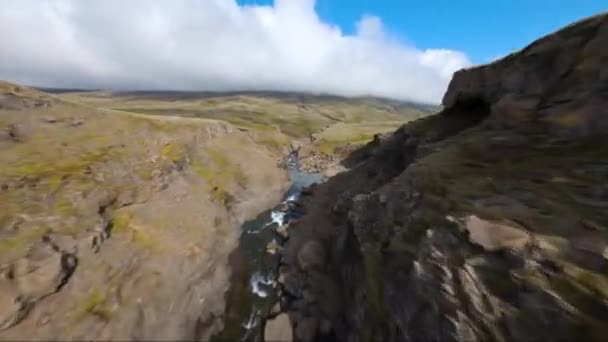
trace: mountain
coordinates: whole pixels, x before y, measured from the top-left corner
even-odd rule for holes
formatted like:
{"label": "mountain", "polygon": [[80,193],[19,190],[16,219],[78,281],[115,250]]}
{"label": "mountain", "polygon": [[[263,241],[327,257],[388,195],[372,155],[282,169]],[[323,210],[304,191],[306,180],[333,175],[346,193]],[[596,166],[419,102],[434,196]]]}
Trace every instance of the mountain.
{"label": "mountain", "polygon": [[608,334],[608,150],[605,145],[608,140],[608,14],[602,14],[565,27],[494,63],[456,72],[450,84],[440,113],[414,121],[356,151],[343,162],[351,169],[309,189],[301,203],[308,214],[290,224],[290,236],[283,252],[281,274],[284,306],[298,341],[523,340],[607,340]]}

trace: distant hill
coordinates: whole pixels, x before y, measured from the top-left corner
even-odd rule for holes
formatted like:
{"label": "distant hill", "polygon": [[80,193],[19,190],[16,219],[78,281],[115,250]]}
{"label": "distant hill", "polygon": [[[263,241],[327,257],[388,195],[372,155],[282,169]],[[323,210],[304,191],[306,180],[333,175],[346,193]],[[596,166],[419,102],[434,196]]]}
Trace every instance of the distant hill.
{"label": "distant hill", "polygon": [[119,91],[96,89],[62,88],[34,87],[33,88],[49,93],[56,94],[79,93],[96,93],[105,92],[117,97],[127,96],[132,97],[141,97],[172,100],[177,99],[211,98],[218,97],[247,96],[289,99],[302,102],[316,102],[341,100],[345,101],[362,102],[362,103],[376,101],[378,102],[436,112],[441,108],[437,105],[370,96],[360,96],[350,97],[327,94],[321,94],[298,92],[266,91],[267,90],[253,91],[190,91],[156,90]]}

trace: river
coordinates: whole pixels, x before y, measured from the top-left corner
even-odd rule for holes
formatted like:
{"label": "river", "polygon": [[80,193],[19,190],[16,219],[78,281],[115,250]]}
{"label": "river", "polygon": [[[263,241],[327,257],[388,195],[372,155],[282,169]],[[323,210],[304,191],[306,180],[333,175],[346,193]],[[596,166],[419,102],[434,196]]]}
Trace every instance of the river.
{"label": "river", "polygon": [[224,329],[212,338],[213,341],[261,341],[263,334],[262,328],[264,320],[273,306],[278,300],[278,287],[277,282],[279,262],[279,255],[268,253],[265,247],[274,239],[280,243],[281,239],[276,232],[276,228],[303,214],[294,205],[301,193],[302,189],[315,183],[320,183],[323,179],[322,175],[317,173],[307,173],[300,170],[297,152],[291,152],[285,160],[285,166],[290,176],[291,186],[284,196],[283,201],[273,208],[264,212],[254,219],[243,224],[238,249],[234,251],[230,257],[230,263],[232,268],[231,285],[226,295],[226,312],[224,320]]}

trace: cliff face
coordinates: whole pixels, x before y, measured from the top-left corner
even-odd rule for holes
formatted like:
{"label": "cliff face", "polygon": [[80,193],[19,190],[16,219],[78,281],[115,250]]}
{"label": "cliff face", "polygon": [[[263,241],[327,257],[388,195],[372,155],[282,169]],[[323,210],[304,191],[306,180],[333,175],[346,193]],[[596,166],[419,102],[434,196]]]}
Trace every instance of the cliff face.
{"label": "cliff face", "polygon": [[608,150],[604,145],[608,138],[608,15],[600,15],[570,26],[537,41],[521,51],[492,64],[456,73],[444,98],[443,113],[407,124],[388,137],[372,142],[344,161],[351,169],[312,189],[302,201],[308,215],[291,224],[290,236],[283,254],[282,282],[285,304],[297,339],[303,341],[334,339],[345,341],[374,340],[454,340],[608,339]]}

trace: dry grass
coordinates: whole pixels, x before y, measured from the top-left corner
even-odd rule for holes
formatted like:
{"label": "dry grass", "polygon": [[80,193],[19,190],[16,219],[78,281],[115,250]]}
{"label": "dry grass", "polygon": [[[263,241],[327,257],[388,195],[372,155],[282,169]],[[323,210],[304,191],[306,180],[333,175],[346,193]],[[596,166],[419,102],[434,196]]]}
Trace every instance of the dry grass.
{"label": "dry grass", "polygon": [[63,94],[64,98],[98,107],[114,109],[131,112],[158,115],[167,115],[204,118],[227,121],[238,127],[258,131],[272,131],[277,129],[290,138],[302,138],[315,133],[319,133],[337,124],[359,124],[359,127],[368,127],[385,126],[397,122],[401,123],[427,115],[430,112],[394,101],[387,101],[375,99],[348,99],[336,97],[318,98],[310,96],[293,94],[279,94],[256,96],[249,94],[219,94],[214,96],[183,93],[131,94],[113,94],[105,92]]}

